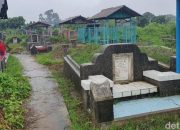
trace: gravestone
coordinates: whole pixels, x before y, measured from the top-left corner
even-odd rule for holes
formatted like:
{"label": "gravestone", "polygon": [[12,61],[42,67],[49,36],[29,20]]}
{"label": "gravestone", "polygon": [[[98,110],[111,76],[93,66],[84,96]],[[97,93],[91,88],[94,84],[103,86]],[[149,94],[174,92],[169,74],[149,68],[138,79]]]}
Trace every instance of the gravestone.
{"label": "gravestone", "polygon": [[18,42],[18,38],[17,37],[13,37],[12,41],[13,39],[13,44],[19,43]]}
{"label": "gravestone", "polygon": [[[146,54],[145,53],[141,53],[140,50],[137,45],[131,44],[115,44],[111,45],[107,45],[102,49],[102,53],[99,53],[94,56],[92,63],[81,64],[80,68],[81,78],[83,80],[88,79],[89,76],[98,75],[103,75],[108,78],[117,82],[134,81],[142,81],[143,79],[143,71],[148,70],[158,70],[158,62],[154,60],[149,60]],[[115,70],[123,72],[120,74],[114,73],[117,71]],[[118,64],[122,67],[116,67],[115,63],[116,64]],[[123,70],[126,69],[127,73]],[[115,59],[117,60],[112,60]]]}
{"label": "gravestone", "polygon": [[110,88],[110,84],[108,80],[107,79],[104,83],[98,84],[92,82],[90,86],[91,90],[90,93],[91,105],[92,115],[94,123],[99,123],[111,121],[114,119],[113,108],[113,98],[112,93]]}
{"label": "gravestone", "polygon": [[134,78],[133,73],[133,53],[125,53],[121,54],[113,54],[113,81],[116,83],[125,83],[131,81],[133,81]]}
{"label": "gravestone", "polygon": [[69,44],[62,44],[61,47],[62,45],[62,50],[64,55],[66,56],[68,54]]}

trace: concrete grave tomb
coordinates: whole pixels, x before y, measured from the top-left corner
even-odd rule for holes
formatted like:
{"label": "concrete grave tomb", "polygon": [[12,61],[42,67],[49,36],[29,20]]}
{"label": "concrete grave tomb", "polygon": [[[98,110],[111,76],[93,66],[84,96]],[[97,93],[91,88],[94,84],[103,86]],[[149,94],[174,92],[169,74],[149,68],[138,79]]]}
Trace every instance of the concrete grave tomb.
{"label": "concrete grave tomb", "polygon": [[[149,59],[145,53],[141,53],[137,45],[129,44],[114,44],[112,45],[107,45],[103,46],[102,53],[95,54],[92,63],[88,63],[79,65],[69,56],[65,56],[65,65],[64,72],[78,87],[80,82],[81,84],[80,90],[82,90],[83,101],[85,110],[86,110],[92,114],[93,120],[97,123],[112,121],[112,117],[113,118],[119,119],[118,116],[122,119],[141,116],[160,112],[169,111],[169,107],[165,106],[161,106],[155,105],[159,100],[164,102],[164,99],[160,96],[174,96],[180,94],[180,75],[176,73],[172,72],[159,72],[158,62],[155,60]],[[127,109],[126,104],[133,101],[142,102],[143,106],[147,106],[145,100],[151,100],[153,104],[152,110],[148,109],[141,112],[136,112],[130,113],[127,111],[126,113],[118,114],[120,112],[119,109],[122,105],[122,109]],[[173,100],[179,98],[172,98]],[[109,85],[105,84],[108,83]],[[171,99],[171,97],[168,98]]]}

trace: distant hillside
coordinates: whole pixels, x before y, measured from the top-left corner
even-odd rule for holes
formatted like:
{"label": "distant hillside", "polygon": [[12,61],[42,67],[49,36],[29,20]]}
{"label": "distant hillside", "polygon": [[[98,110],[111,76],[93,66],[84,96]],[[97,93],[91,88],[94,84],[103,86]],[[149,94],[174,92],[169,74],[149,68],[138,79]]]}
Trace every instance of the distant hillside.
{"label": "distant hillside", "polygon": [[149,12],[144,13],[139,19],[138,22],[138,26],[140,27],[144,27],[149,24],[153,22],[155,23],[164,24],[168,23],[173,21],[174,22],[176,18],[174,15],[169,14],[165,15],[161,15],[157,16]]}

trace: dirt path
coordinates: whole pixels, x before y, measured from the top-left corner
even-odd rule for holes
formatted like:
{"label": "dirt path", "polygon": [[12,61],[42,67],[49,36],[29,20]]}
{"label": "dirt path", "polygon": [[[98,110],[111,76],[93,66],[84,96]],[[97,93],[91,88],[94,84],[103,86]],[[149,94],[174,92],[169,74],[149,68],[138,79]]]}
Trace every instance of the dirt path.
{"label": "dirt path", "polygon": [[19,59],[22,64],[24,68],[24,72],[25,76],[29,77],[29,80],[32,87],[32,91],[29,103],[27,105],[28,110],[30,110],[28,117],[27,116],[28,128],[26,129],[33,130],[67,130],[69,127],[70,123],[68,114],[66,106],[65,106],[63,98],[58,91],[58,87],[56,82],[52,77],[48,69],[45,67],[36,63],[34,59],[31,56],[27,55],[17,55],[16,57]]}

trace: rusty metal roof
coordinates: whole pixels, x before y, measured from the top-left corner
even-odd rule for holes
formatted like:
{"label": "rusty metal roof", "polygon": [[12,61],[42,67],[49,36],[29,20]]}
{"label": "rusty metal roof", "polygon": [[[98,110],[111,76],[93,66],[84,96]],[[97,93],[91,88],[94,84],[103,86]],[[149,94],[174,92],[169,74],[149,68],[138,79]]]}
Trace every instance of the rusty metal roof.
{"label": "rusty metal roof", "polygon": [[[91,20],[106,19],[121,19],[134,17],[141,16],[140,14],[124,5],[123,5],[121,6],[120,6],[109,8],[103,10],[99,13],[90,18]],[[116,16],[116,18],[112,16],[114,14],[120,11],[128,15],[127,17],[123,17],[119,15],[119,17]]]}

